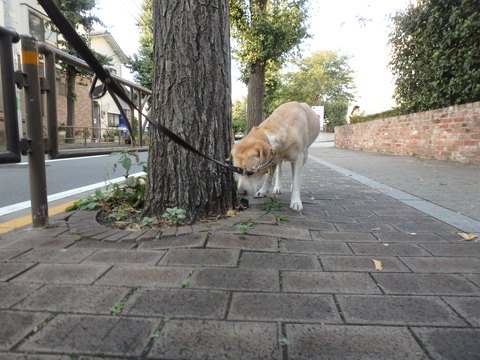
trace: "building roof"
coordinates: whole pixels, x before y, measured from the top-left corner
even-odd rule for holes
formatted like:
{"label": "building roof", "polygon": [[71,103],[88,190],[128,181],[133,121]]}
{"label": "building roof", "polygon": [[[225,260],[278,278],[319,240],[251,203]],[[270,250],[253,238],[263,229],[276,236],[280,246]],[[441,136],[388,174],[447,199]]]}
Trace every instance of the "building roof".
{"label": "building roof", "polygon": [[127,63],[128,59],[126,55],[113,37],[108,31],[109,30],[94,30],[96,31],[91,31],[89,35],[90,35],[91,38],[98,37],[103,37],[112,48],[119,59],[123,64]]}

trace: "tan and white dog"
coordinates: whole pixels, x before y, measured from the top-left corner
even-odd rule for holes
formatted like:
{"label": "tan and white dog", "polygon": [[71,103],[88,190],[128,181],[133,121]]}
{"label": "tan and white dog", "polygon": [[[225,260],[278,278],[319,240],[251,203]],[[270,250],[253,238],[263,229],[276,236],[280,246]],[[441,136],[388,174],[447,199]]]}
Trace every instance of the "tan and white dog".
{"label": "tan and white dog", "polygon": [[[306,103],[290,102],[281,105],[264,121],[257,127],[253,127],[245,137],[233,146],[231,153],[231,160],[234,166],[251,169],[258,167],[262,164],[272,164],[266,168],[258,170],[255,174],[249,176],[240,175],[238,179],[238,193],[244,195],[253,195],[257,197],[265,197],[270,187],[275,172],[275,184],[273,190],[274,195],[281,193],[281,182],[282,178],[281,169],[282,161],[290,161],[292,169],[292,190],[290,208],[300,212],[303,208],[300,196],[302,170],[308,156],[308,148],[318,136],[320,127],[319,120],[311,108]],[[258,190],[261,180],[267,174],[265,181],[262,187]]]}

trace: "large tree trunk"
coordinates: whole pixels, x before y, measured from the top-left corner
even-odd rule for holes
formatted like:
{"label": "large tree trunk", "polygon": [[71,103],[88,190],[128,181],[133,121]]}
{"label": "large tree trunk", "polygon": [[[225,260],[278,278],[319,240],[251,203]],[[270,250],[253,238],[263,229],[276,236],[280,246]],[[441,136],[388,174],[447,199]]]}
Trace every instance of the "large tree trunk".
{"label": "large tree trunk", "polygon": [[66,95],[67,101],[66,107],[67,111],[65,143],[74,143],[75,139],[74,140],[75,110],[76,93],[75,95],[76,77],[77,73],[74,67],[68,66],[66,69],[67,97]]}
{"label": "large tree trunk", "polygon": [[[231,97],[229,20],[228,0],[177,0],[161,1],[155,0],[153,8],[154,32],[154,75],[153,100],[154,116],[162,123],[201,151],[219,160],[223,160],[228,156],[231,145]],[[235,206],[236,196],[232,173],[227,170],[184,149],[153,130],[149,156],[149,171],[145,211],[146,215],[161,216],[167,207],[177,207],[187,210],[190,221],[195,221],[203,217],[215,214],[223,214]]]}
{"label": "large tree trunk", "polygon": [[[249,77],[248,84],[247,107],[247,131],[250,131],[251,128],[260,124],[263,120],[264,99],[265,87],[265,64],[259,61],[257,61],[253,66]],[[265,10],[268,0],[250,0],[250,8],[252,16],[251,22],[257,22],[257,16],[263,16],[259,12]]]}
{"label": "large tree trunk", "polygon": [[247,120],[248,132],[254,126],[259,125],[263,120],[264,97],[265,87],[265,65],[258,63],[254,65],[252,72],[249,77],[248,84],[247,109]]}

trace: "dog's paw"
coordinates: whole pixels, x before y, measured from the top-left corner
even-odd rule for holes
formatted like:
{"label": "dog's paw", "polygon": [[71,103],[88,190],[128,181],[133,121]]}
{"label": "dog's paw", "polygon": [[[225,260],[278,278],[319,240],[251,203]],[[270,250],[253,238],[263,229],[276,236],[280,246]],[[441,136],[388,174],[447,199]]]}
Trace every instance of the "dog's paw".
{"label": "dog's paw", "polygon": [[279,187],[274,187],[273,190],[273,194],[281,194],[281,188]]}
{"label": "dog's paw", "polygon": [[266,191],[259,190],[254,196],[256,198],[261,198],[266,196]]}
{"label": "dog's paw", "polygon": [[292,200],[290,204],[290,208],[296,211],[301,211],[303,209],[303,205],[301,201],[299,200],[296,201]]}

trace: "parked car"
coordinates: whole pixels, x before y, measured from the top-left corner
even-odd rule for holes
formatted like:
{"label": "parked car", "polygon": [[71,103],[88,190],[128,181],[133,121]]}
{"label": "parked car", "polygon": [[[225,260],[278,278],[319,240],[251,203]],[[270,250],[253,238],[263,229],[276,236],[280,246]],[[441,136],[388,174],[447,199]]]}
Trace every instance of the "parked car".
{"label": "parked car", "polygon": [[243,138],[246,135],[243,132],[239,131],[240,132],[236,132],[234,135],[234,139],[236,140],[239,140]]}

